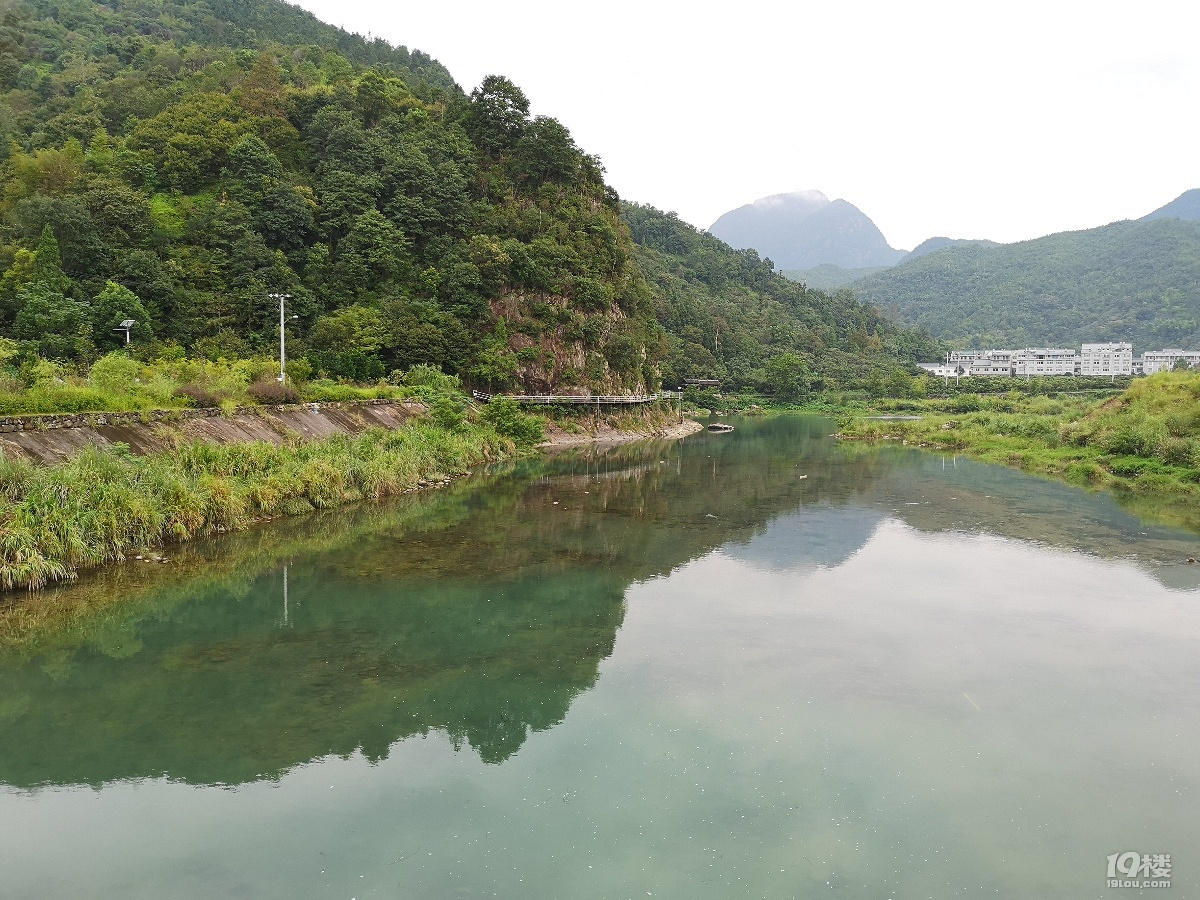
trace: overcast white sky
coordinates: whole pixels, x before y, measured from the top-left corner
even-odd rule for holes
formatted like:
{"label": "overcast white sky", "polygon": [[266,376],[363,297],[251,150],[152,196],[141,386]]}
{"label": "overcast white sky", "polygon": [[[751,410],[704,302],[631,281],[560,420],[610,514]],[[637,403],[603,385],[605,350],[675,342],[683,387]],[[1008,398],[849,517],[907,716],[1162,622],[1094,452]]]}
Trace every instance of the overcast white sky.
{"label": "overcast white sky", "polygon": [[766,195],[810,188],[846,199],[870,215],[894,247],[909,249],[931,235],[1013,241],[1140,216],[1200,184],[1200,6],[1195,0],[1048,1],[983,4],[960,0],[776,2],[745,0],[716,8],[697,3],[620,0],[591,4],[529,0],[465,0],[396,4],[375,0],[301,0],[300,5],[332,24],[422,50],[441,61],[468,92],[490,73],[507,75],[529,95],[533,112],[560,118],[584,150],[599,155],[621,197],[676,211],[687,222],[706,229],[721,213]]}

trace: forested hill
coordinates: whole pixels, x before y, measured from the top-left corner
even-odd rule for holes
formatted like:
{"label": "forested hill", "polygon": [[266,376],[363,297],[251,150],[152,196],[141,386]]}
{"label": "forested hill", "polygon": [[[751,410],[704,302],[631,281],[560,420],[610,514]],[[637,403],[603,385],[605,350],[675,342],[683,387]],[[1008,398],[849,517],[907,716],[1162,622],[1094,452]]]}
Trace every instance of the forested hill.
{"label": "forested hill", "polygon": [[895,312],[905,324],[924,327],[939,338],[975,347],[1072,346],[1087,341],[1132,340],[1136,350],[1200,346],[1200,222],[1166,218],[1149,221],[1123,221],[1090,230],[1057,234],[1016,244],[994,246],[968,245],[948,247],[854,283],[851,287],[861,299]]}
{"label": "forested hill", "polygon": [[[0,12],[0,377],[79,372],[124,340],[112,329],[125,318],[135,319],[134,351],[147,358],[272,356],[278,343],[278,294],[290,294],[288,340],[295,373],[364,380],[424,362],[488,389],[635,391],[656,387],[665,353],[670,378],[684,370],[754,381],[772,356],[801,354],[820,370],[847,374],[901,364],[915,339],[853,302],[788,285],[759,263],[674,222],[684,256],[636,250],[598,160],[581,150],[560,121],[530,116],[528,99],[511,81],[494,75],[467,96],[428,55],[346,34],[279,0],[14,1]],[[715,356],[701,332],[706,328],[717,338]]]}
{"label": "forested hill", "polygon": [[938,358],[940,348],[927,333],[898,326],[876,308],[858,302],[848,290],[831,294],[809,289],[778,274],[752,250],[736,251],[719,239],[650,206],[625,204],[622,211],[637,244],[637,258],[653,286],[658,320],[668,332],[668,349],[661,368],[667,384],[684,377],[717,377],[734,387],[755,387],[771,393],[792,393],[798,382],[812,374],[829,381],[846,382],[911,366],[914,361]]}
{"label": "forested hill", "polygon": [[[111,327],[125,317],[137,319],[139,347],[172,342],[207,357],[269,354],[277,339],[278,308],[270,293],[292,294],[292,356],[334,376],[361,378],[427,362],[493,389],[585,386],[609,391],[638,390],[653,382],[660,337],[647,287],[597,160],[581,151],[558,120],[530,116],[527,97],[506,78],[490,77],[468,97],[455,88],[441,67],[419,54],[353,39],[276,0],[230,3],[63,4],[52,9],[24,0],[4,14],[2,123],[10,141],[0,213],[0,330],[30,352],[80,366],[117,342]],[[304,40],[304,44],[277,43],[277,34]]]}

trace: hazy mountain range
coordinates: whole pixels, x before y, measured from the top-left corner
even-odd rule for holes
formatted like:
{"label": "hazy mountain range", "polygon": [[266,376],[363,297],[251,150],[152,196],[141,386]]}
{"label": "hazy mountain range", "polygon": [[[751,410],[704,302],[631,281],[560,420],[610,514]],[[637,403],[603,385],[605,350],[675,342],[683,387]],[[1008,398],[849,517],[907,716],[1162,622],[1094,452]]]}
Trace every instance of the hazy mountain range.
{"label": "hazy mountain range", "polygon": [[844,199],[831,200],[817,189],[767,196],[723,214],[707,230],[734,248],[755,250],[790,278],[821,290],[835,289],[894,265],[947,247],[965,244],[991,243],[939,237],[929,238],[911,252],[892,248],[878,227],[862,210]]}
{"label": "hazy mountain range", "polygon": [[821,290],[852,289],[859,299],[887,309],[904,324],[922,327],[935,336],[959,345],[1071,345],[1098,340],[1130,340],[1143,349],[1167,346],[1200,347],[1200,190],[1192,190],[1136,221],[1127,221],[1015,243],[931,237],[907,254],[891,248],[866,214],[844,200],[830,201],[818,191],[769,196],[721,216],[710,230],[736,247],[754,247],[792,279]]}
{"label": "hazy mountain range", "polygon": [[1190,191],[1140,220],[1116,222],[1093,229],[1060,233],[1018,243],[962,242],[909,258],[899,265],[867,275],[848,284],[860,300],[879,304],[905,324],[921,326],[935,336],[965,346],[1073,346],[1086,341],[1131,340],[1137,351],[1167,347],[1200,348],[1200,191]]}

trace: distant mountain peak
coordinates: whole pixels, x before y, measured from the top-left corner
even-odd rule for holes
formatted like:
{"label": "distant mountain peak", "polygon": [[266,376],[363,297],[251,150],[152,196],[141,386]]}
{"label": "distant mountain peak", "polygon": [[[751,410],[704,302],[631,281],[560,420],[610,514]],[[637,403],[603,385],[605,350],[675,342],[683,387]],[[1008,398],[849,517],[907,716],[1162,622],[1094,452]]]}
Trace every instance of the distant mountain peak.
{"label": "distant mountain peak", "polygon": [[1188,221],[1200,221],[1200,188],[1186,191],[1174,200],[1143,217],[1140,221],[1150,221],[1165,218],[1176,218]]}
{"label": "distant mountain peak", "polygon": [[766,196],[724,214],[715,221],[708,231],[732,246],[741,249],[753,248],[781,269],[809,269],[824,265],[857,268],[894,265],[905,253],[891,248],[873,221],[854,205],[843,199],[831,200],[820,190],[805,190]]}
{"label": "distant mountain peak", "polygon": [[771,208],[784,206],[809,207],[814,211],[830,204],[829,197],[819,190],[805,190],[772,195],[756,199],[750,206],[761,208]]}

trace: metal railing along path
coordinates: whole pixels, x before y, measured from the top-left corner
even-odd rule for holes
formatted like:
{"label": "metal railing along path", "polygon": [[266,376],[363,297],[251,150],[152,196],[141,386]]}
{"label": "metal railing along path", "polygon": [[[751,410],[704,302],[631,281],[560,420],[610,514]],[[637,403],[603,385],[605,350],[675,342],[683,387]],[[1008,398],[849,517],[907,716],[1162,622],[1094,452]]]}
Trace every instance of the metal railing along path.
{"label": "metal railing along path", "polygon": [[472,397],[482,402],[488,402],[494,397],[503,397],[521,404],[534,405],[632,405],[680,399],[681,393],[665,391],[649,395],[561,395],[545,394],[525,395],[491,394],[479,391],[472,391]]}

